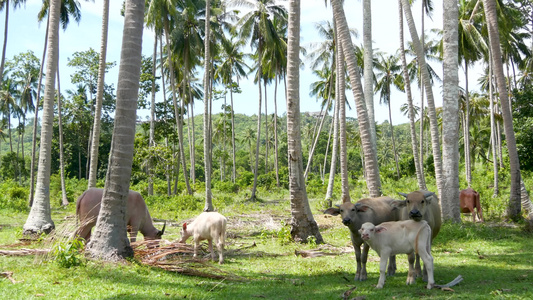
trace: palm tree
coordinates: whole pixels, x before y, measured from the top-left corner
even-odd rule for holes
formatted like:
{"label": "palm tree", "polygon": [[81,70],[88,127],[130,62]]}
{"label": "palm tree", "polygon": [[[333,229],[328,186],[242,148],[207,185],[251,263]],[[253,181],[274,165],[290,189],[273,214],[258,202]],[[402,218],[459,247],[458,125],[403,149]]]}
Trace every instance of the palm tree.
{"label": "palm tree", "polygon": [[391,131],[391,138],[396,166],[397,179],[400,178],[399,166],[392,120],[391,101],[390,97],[391,95],[391,86],[394,86],[401,91],[403,87],[402,77],[399,73],[401,69],[400,65],[398,65],[399,57],[398,55],[390,55],[386,58],[380,53],[380,58],[377,65],[375,66],[378,71],[375,92],[380,92],[380,103],[388,106],[389,116],[389,123]]}
{"label": "palm tree", "polygon": [[[9,0],[5,0],[0,2],[0,10],[4,9],[4,7],[6,12],[5,17],[4,38],[2,53],[2,55],[0,63],[0,75],[4,74],[5,58],[6,51],[7,45],[8,32],[9,10],[9,4],[10,6]],[[22,4],[26,2],[26,0],[12,0],[13,8],[15,9],[21,6]],[[0,86],[1,84],[3,79],[1,75],[0,78]]]}
{"label": "palm tree", "polygon": [[442,184],[443,186],[442,173],[443,173],[441,156],[439,132],[433,93],[430,81],[429,73],[426,64],[424,50],[417,33],[409,2],[406,0],[402,0],[402,6],[415,50],[422,76],[423,86],[424,86],[428,103],[428,107],[430,120],[432,146],[437,187],[439,195],[442,195]]}
{"label": "palm tree", "polygon": [[[246,73],[245,69],[249,68],[244,61],[245,56],[240,49],[244,45],[244,41],[235,41],[233,35],[228,39],[224,38],[221,42],[222,50],[222,61],[215,73],[215,76],[221,77],[222,81],[230,91],[231,118],[232,140],[232,156],[233,160],[232,169],[232,182],[235,183],[236,175],[236,162],[235,139],[234,105],[233,102],[233,92],[237,89],[240,78],[246,77]],[[235,75],[235,81],[232,79]]]}
{"label": "palm tree", "polygon": [[144,6],[145,0],[129,0],[126,5],[123,38],[117,88],[117,96],[116,115],[108,171],[100,211],[94,232],[86,250],[90,256],[105,260],[116,261],[134,255],[127,234],[125,218],[125,209],[127,202],[133,157],[135,132],[136,113],[142,56],[142,42]]}
{"label": "palm tree", "polygon": [[459,96],[458,59],[459,54],[458,39],[458,5],[457,0],[444,2],[443,21],[444,19],[443,52],[443,104],[442,131],[443,141],[442,145],[443,161],[443,168],[447,171],[443,173],[442,193],[440,195],[443,219],[457,223],[461,222],[460,210],[458,201],[459,195],[459,155],[458,151],[459,129]]}
{"label": "palm tree", "polygon": [[[179,152],[185,184],[189,195],[192,195],[193,192],[190,185],[185,158],[185,153],[183,144],[183,130],[182,113],[180,113],[177,101],[176,90],[176,76],[174,63],[174,54],[171,47],[175,44],[171,44],[170,40],[171,28],[171,22],[175,21],[178,13],[177,9],[178,5],[178,0],[153,0],[148,3],[146,11],[146,23],[149,25],[161,22],[163,25],[166,43],[167,53],[167,65],[169,69],[170,77],[170,82],[172,93],[172,97],[175,117],[178,129]],[[181,106],[183,109],[183,104]]]}
{"label": "palm tree", "polygon": [[206,195],[204,211],[213,211],[214,209],[212,202],[211,183],[211,169],[212,165],[211,160],[211,134],[210,127],[208,126],[210,119],[210,108],[209,106],[211,101],[209,89],[211,81],[210,77],[211,67],[210,36],[210,15],[211,9],[210,4],[210,0],[206,0],[205,43],[204,41],[205,48],[204,52],[205,56],[204,61],[204,118],[203,117],[204,125],[204,157],[205,179]]}
{"label": "palm tree", "polygon": [[299,57],[300,45],[300,0],[289,0],[289,19],[287,79],[287,127],[289,171],[289,184],[291,204],[291,213],[292,217],[291,224],[291,235],[295,241],[307,242],[310,237],[314,237],[315,243],[324,243],[316,222],[313,217],[308,201],[303,174],[303,169],[300,126],[299,80],[299,69],[300,61]]}
{"label": "palm tree", "polygon": [[96,185],[96,176],[98,168],[98,155],[100,135],[100,128],[101,114],[103,98],[105,78],[106,66],[107,40],[108,33],[109,13],[109,0],[103,0],[102,24],[101,43],[99,61],[98,77],[96,101],[94,116],[94,121],[90,155],[90,167],[88,183],[88,188],[95,187]]}
{"label": "palm tree", "polygon": [[23,235],[39,234],[43,232],[48,233],[55,228],[54,223],[51,218],[50,199],[50,191],[51,147],[53,126],[55,91],[55,80],[58,62],[59,52],[59,31],[61,0],[50,0],[50,7],[48,32],[46,70],[47,75],[43,103],[43,112],[41,130],[40,158],[38,167],[36,192],[30,212],[27,220],[23,227]]}
{"label": "palm tree", "polygon": [[241,6],[250,10],[237,22],[237,28],[240,28],[239,35],[242,39],[250,41],[250,46],[256,49],[257,59],[257,76],[256,78],[258,85],[259,106],[257,132],[256,153],[256,162],[251,199],[255,199],[256,195],[258,168],[261,125],[261,107],[262,103],[261,80],[263,72],[262,68],[263,56],[268,44],[280,39],[273,24],[273,19],[279,19],[284,20],[288,17],[285,8],[281,5],[277,5],[275,0],[235,0],[231,3],[236,6]]}
{"label": "palm tree", "polygon": [[370,136],[370,126],[363,93],[360,77],[357,66],[354,47],[350,38],[346,19],[344,12],[339,0],[332,0],[332,6],[335,20],[337,23],[340,44],[342,45],[343,51],[347,64],[347,68],[350,78],[351,88],[355,99],[358,117],[360,134],[362,139],[363,149],[365,160],[365,165],[367,184],[369,191],[371,197],[381,196],[381,183],[377,161],[377,154],[373,151]]}
{"label": "palm tree", "polygon": [[507,87],[503,70],[502,57],[500,46],[500,41],[498,29],[498,21],[496,11],[496,4],[494,0],[483,0],[484,8],[489,36],[489,42],[492,55],[491,59],[493,63],[494,72],[501,102],[503,118],[504,118],[504,127],[508,150],[511,178],[510,197],[507,212],[509,218],[516,220],[520,218],[521,204],[521,178],[519,160],[516,145],[516,141],[513,126],[513,122],[509,104]]}
{"label": "palm tree", "polygon": [[404,39],[403,12],[401,0],[398,0],[399,20],[400,49],[400,56],[402,67],[402,73],[404,85],[403,88],[407,97],[407,104],[406,104],[408,113],[410,128],[411,144],[417,179],[419,189],[423,190],[427,190],[422,164],[420,163],[421,157],[419,154],[415,123],[416,112],[411,93],[411,85],[407,67],[406,54],[404,44]]}

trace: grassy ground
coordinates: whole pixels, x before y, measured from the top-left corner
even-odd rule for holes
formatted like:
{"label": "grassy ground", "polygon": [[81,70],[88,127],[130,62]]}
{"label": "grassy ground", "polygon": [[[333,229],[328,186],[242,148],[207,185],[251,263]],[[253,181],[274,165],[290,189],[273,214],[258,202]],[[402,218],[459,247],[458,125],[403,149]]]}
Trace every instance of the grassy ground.
{"label": "grassy ground", "polygon": [[[253,202],[236,199],[234,203],[225,205],[221,212],[229,218],[226,261],[222,266],[210,261],[206,264],[220,274],[227,274],[226,278],[218,279],[183,275],[143,265],[135,261],[119,264],[108,264],[87,260],[83,266],[67,268],[61,267],[53,260],[48,260],[40,256],[0,256],[0,272],[13,272],[14,284],[7,278],[0,278],[0,299],[253,299],[342,299],[343,293],[355,287],[349,299],[360,296],[370,299],[409,299],[422,297],[433,299],[533,299],[533,236],[516,227],[500,223],[472,224],[468,216],[461,225],[445,224],[434,243],[435,279],[438,284],[447,283],[460,274],[465,280],[448,291],[426,289],[420,278],[415,285],[406,286],[407,259],[404,255],[397,257],[398,270],[395,276],[387,278],[384,289],[375,289],[379,275],[379,259],[374,251],[370,252],[368,267],[369,280],[355,283],[355,259],[347,228],[341,224],[339,217],[325,216],[317,210],[319,200],[311,200],[315,218],[319,225],[326,245],[298,244],[288,242],[289,205],[288,201],[276,199]],[[27,214],[0,210],[0,250],[27,248],[47,248],[54,244],[48,238],[21,246],[19,239]],[[167,228],[166,240],[173,241],[178,240],[180,223],[198,212],[184,211],[177,213],[154,211],[152,217],[175,220]],[[54,208],[53,219],[58,227],[73,221],[74,209],[72,205],[66,209]],[[296,254],[312,250],[325,255],[308,259]]]}

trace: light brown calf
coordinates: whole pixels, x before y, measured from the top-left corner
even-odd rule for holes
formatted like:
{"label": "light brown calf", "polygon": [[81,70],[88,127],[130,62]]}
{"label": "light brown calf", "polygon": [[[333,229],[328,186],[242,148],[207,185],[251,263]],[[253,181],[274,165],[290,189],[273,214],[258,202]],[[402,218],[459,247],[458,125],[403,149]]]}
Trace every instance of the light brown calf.
{"label": "light brown calf", "polygon": [[224,216],[217,212],[202,212],[191,224],[184,223],[181,235],[180,243],[185,243],[190,236],[193,236],[194,242],[194,257],[196,257],[200,241],[207,239],[212,259],[215,260],[216,258],[213,248],[213,242],[217,245],[217,249],[219,254],[219,264],[223,264],[224,258],[223,253],[225,241],[226,228],[227,220]]}
{"label": "light brown calf", "polygon": [[431,254],[431,229],[426,221],[422,220],[418,222],[411,220],[393,222],[385,222],[376,226],[371,223],[364,223],[359,231],[363,240],[370,245],[370,247],[376,251],[380,257],[380,275],[377,288],[383,288],[385,281],[385,274],[388,256],[400,254],[408,254],[409,266],[409,271],[406,283],[407,285],[415,283],[416,277],[414,265],[415,259],[415,253],[417,253],[423,261],[428,274],[428,280],[427,289],[431,289],[435,283],[434,278],[434,273],[433,258]]}

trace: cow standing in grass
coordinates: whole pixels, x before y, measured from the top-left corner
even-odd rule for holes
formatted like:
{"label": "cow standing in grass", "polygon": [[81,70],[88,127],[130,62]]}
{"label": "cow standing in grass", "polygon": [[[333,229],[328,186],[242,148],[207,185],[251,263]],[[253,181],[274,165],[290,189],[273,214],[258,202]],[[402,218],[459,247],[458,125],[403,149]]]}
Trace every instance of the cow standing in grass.
{"label": "cow standing in grass", "polygon": [[213,243],[216,244],[219,256],[219,264],[223,264],[224,258],[223,253],[224,249],[226,229],[227,220],[224,216],[217,212],[202,212],[191,224],[184,223],[181,235],[180,243],[185,243],[189,237],[193,236],[194,244],[194,257],[196,257],[200,241],[207,240],[209,245],[209,250],[214,261],[216,258],[213,248]]}

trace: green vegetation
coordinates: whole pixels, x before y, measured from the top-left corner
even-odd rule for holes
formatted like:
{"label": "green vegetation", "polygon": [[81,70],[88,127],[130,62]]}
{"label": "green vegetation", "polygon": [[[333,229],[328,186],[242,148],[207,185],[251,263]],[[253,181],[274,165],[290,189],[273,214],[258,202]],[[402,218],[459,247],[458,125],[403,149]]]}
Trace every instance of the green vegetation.
{"label": "green vegetation", "polygon": [[[488,188],[480,189],[487,223],[472,224],[470,216],[463,216],[463,224],[445,224],[434,243],[435,277],[438,284],[448,283],[460,274],[465,280],[448,292],[437,289],[427,290],[420,278],[414,286],[405,286],[408,266],[405,255],[399,255],[397,275],[388,278],[383,290],[375,289],[379,274],[379,256],[371,249],[368,264],[369,280],[362,282],[353,281],[356,265],[348,229],[342,225],[339,218],[322,214],[324,194],[312,194],[309,201],[326,244],[318,245],[312,241],[306,244],[293,243],[290,239],[290,227],[286,226],[290,220],[288,193],[285,189],[258,190],[259,201],[247,200],[247,188],[235,193],[224,190],[214,189],[214,203],[218,210],[228,218],[226,257],[224,265],[206,260],[207,265],[190,265],[202,272],[214,271],[225,278],[211,278],[185,275],[144,265],[135,259],[121,264],[109,264],[85,259],[80,251],[79,241],[68,243],[64,238],[74,227],[75,208],[73,204],[61,208],[58,193],[52,198],[53,219],[56,223],[57,232],[30,243],[20,239],[27,213],[27,209],[5,208],[0,209],[0,250],[41,249],[53,249],[49,255],[0,256],[0,272],[12,272],[13,283],[7,278],[0,279],[0,299],[184,299],[341,299],[344,292],[356,287],[349,299],[362,295],[369,299],[408,299],[423,297],[434,299],[531,299],[533,295],[532,245],[533,235],[523,230],[521,225],[506,223],[502,216],[507,200],[504,196],[492,198]],[[167,219],[166,241],[178,240],[181,223],[197,215],[203,207],[203,196],[197,193],[193,196],[144,196],[158,228]],[[416,187],[416,180],[409,178],[398,181],[386,180],[384,184],[386,195],[396,196],[398,191],[409,191]],[[355,200],[364,195],[364,181],[351,180],[352,196]],[[492,177],[483,170],[476,167],[475,177],[480,186]],[[8,195],[8,184],[1,186],[1,195]],[[207,259],[209,253],[205,250],[203,258]],[[165,189],[163,183],[155,189]],[[84,188],[77,189],[78,196]]]}

